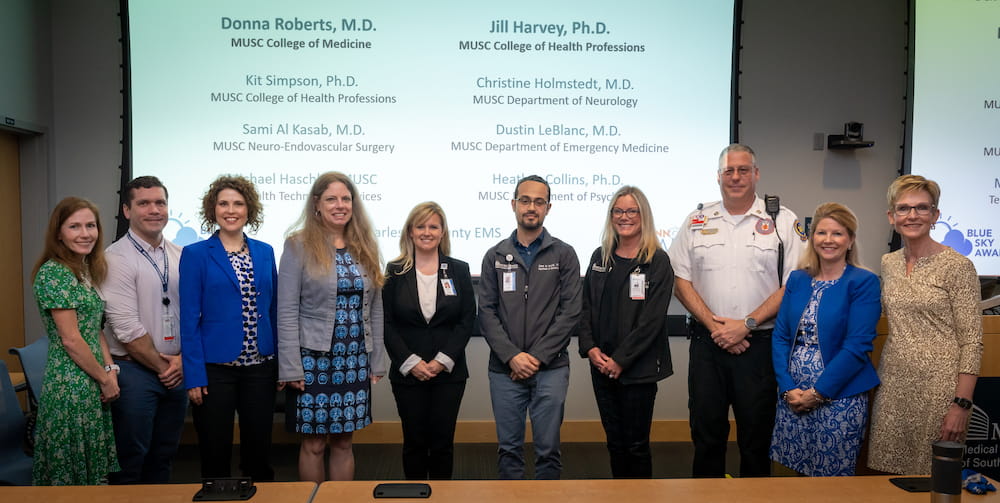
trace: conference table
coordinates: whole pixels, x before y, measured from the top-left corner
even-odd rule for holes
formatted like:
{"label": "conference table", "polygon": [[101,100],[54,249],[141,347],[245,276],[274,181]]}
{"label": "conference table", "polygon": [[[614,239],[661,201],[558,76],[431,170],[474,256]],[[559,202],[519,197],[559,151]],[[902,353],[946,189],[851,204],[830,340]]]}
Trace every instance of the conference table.
{"label": "conference table", "polygon": [[[372,492],[379,481],[326,482],[318,486],[310,482],[276,482],[256,484],[257,492],[249,501],[256,503],[344,503],[364,502],[395,503],[565,503],[591,502],[612,503],[644,503],[657,501],[682,502],[800,503],[851,502],[869,501],[884,503],[926,503],[930,498],[929,493],[909,493],[891,484],[888,476],[826,477],[825,478],[787,477],[733,479],[697,479],[510,481],[489,480],[431,481],[432,493],[429,499],[375,499]],[[96,503],[119,502],[166,503],[190,502],[201,485],[195,484],[173,484],[169,485],[28,487],[0,487],[0,501],[7,503]],[[1000,503],[1000,494],[975,495],[962,491],[963,502]]]}
{"label": "conference table", "polygon": [[[0,502],[7,503],[98,503],[121,502],[162,503],[190,503],[202,484],[165,484],[161,485],[72,486],[48,486],[42,487],[22,486],[0,487]],[[249,501],[256,503],[310,503],[318,485],[312,482],[270,482],[256,484],[257,492]]]}
{"label": "conference table", "polygon": [[[372,496],[376,482],[327,482],[320,485],[311,503],[379,502],[384,503],[561,503],[598,502],[606,503],[689,502],[803,503],[844,502],[870,501],[884,503],[927,503],[930,499],[929,493],[909,493],[893,485],[887,476],[859,476],[855,477],[787,477],[724,479],[587,480],[532,481],[431,481],[432,493],[429,499],[377,499]],[[981,496],[962,491],[963,502],[1000,503],[1000,495],[996,492]]]}

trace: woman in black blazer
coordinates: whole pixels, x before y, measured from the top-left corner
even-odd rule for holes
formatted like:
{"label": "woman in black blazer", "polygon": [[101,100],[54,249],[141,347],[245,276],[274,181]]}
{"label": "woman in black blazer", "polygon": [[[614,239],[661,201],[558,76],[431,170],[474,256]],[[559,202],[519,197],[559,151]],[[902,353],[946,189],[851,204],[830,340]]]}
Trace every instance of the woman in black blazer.
{"label": "woman in black blazer", "polygon": [[668,257],[657,239],[649,201],[637,187],[624,186],[611,197],[601,245],[593,254],[586,272],[583,290],[583,314],[579,328],[579,355],[590,360],[592,381],[599,411],[606,434],[613,478],[651,478],[652,470],[649,437],[658,381],[672,375],[672,369],[666,322],[667,309],[672,293],[674,274]]}
{"label": "woman in black blazer", "polygon": [[388,264],[383,296],[385,319],[385,342],[391,361],[389,376],[403,428],[403,466],[406,479],[449,479],[452,475],[454,430],[468,375],[465,352],[475,318],[475,301],[468,263],[446,256],[450,251],[449,231],[443,210],[435,202],[425,202],[416,206],[408,215],[400,241],[401,255]]}

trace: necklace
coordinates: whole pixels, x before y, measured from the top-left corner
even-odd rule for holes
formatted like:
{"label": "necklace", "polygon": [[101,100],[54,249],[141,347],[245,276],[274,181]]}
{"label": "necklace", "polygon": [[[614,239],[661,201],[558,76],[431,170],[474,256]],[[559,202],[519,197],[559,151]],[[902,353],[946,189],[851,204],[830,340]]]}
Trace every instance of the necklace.
{"label": "necklace", "polygon": [[231,255],[235,255],[244,253],[247,249],[247,244],[245,238],[242,242],[241,246],[238,250],[234,251],[229,251],[227,248],[227,252]]}

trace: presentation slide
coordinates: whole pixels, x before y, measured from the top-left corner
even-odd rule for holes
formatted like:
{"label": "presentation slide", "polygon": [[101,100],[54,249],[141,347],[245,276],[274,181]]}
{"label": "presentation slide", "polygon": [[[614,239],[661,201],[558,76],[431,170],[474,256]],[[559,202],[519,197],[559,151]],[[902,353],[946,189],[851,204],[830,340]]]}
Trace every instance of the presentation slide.
{"label": "presentation slide", "polygon": [[940,204],[941,216],[931,236],[973,260],[980,276],[1000,275],[1000,117],[1000,95],[998,91],[1000,51],[1000,0],[916,0],[914,16],[914,59],[910,159],[910,172],[938,181],[942,190]]}
{"label": "presentation slide", "polygon": [[412,206],[429,199],[442,204],[449,221],[453,256],[468,261],[477,275],[484,252],[516,228],[511,203],[515,182],[525,175],[540,174],[551,186],[551,210],[544,224],[552,234],[575,247],[583,263],[599,242],[611,194],[623,185],[637,185],[650,197],[658,236],[666,247],[687,214],[700,202],[719,199],[716,172],[718,155],[730,138],[734,1],[512,1],[486,4],[454,1],[319,1],[176,0],[129,2],[128,19],[132,175],[158,175],[170,190],[171,223],[166,235],[182,246],[209,236],[199,228],[200,200],[210,182],[220,174],[239,174],[254,180],[265,204],[264,223],[256,237],[272,244],[279,254],[286,233],[308,202],[308,190],[318,174],[335,169],[351,176],[372,219],[384,260],[398,256],[401,227]]}

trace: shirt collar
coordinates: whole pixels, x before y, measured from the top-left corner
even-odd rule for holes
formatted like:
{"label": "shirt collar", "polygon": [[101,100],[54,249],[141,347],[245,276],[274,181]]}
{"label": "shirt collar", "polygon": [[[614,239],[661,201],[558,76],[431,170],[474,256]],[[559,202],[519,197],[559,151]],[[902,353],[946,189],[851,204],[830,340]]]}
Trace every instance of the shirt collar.
{"label": "shirt collar", "polygon": [[127,232],[133,239],[137,243],[145,250],[148,252],[152,252],[158,249],[163,249],[164,245],[165,237],[161,237],[160,243],[156,246],[152,246],[130,228],[129,228]]}
{"label": "shirt collar", "polygon": [[522,245],[517,238],[517,234],[516,230],[511,236],[511,240],[515,248],[520,251],[525,250],[529,250],[533,251],[539,249],[545,236],[546,232],[543,228],[543,230],[535,240],[526,246]]}

